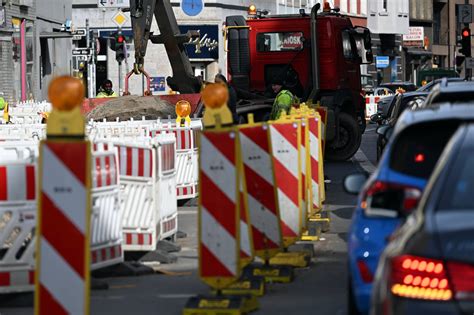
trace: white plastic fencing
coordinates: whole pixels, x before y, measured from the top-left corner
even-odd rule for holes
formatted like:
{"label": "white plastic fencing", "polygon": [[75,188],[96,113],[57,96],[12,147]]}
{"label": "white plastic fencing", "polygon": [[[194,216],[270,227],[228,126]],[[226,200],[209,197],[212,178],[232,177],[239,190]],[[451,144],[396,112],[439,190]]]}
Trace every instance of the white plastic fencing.
{"label": "white plastic fencing", "polygon": [[149,251],[155,249],[157,241],[165,238],[172,237],[177,233],[178,223],[176,197],[175,138],[173,134],[164,134],[157,135],[154,139],[148,137],[138,138],[129,138],[125,137],[108,139],[113,143],[96,146],[97,151],[103,147],[111,145],[117,147],[119,159],[119,171],[121,182],[123,201],[122,207],[123,211],[123,219],[122,223],[123,233],[123,249],[129,251]]}
{"label": "white plastic fencing", "polygon": [[[43,117],[41,113],[51,111],[51,104],[47,102],[25,101],[27,102],[21,102],[14,105],[9,105],[8,111],[10,118],[10,123],[17,124],[34,124],[41,123]],[[4,120],[3,115],[0,115],[1,117],[2,123],[7,123]]]}
{"label": "white plastic fencing", "polygon": [[[37,200],[36,176],[37,172],[38,143],[33,141],[27,142],[12,141],[0,143],[0,293],[6,293],[32,291],[34,284],[34,261]],[[92,159],[93,164],[92,175],[93,180],[92,197],[93,206],[91,220],[91,269],[93,270],[123,261],[122,240],[120,194],[116,151],[111,150],[93,154]]]}
{"label": "white plastic fencing", "polygon": [[46,137],[46,124],[8,124],[6,125],[1,125],[0,132],[0,141],[23,141],[34,140],[38,141]]}
{"label": "white plastic fencing", "polygon": [[37,207],[36,200],[36,161],[37,151],[30,148],[29,143],[16,143],[15,146],[0,144],[0,293],[33,291],[34,281],[34,261],[36,214]]}
{"label": "white plastic fencing", "polygon": [[151,136],[158,134],[164,130],[175,134],[176,142],[177,185],[177,199],[182,200],[194,198],[198,195],[198,157],[197,134],[202,128],[202,123],[200,119],[193,119],[190,126],[182,127],[177,127],[175,123],[170,122],[157,125],[151,128]]}

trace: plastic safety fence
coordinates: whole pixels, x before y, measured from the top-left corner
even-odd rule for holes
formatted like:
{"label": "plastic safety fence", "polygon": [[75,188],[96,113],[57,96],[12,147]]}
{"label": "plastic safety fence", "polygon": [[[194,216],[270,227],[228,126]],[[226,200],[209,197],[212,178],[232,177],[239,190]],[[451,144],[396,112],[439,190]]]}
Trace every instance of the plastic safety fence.
{"label": "plastic safety fence", "polygon": [[[15,124],[34,124],[41,123],[44,118],[42,114],[46,113],[51,111],[51,104],[47,102],[40,102],[28,101],[26,102],[22,102],[15,105],[9,105],[7,109],[8,115],[8,122]],[[6,115],[2,115],[2,112],[0,112],[0,119],[2,123],[8,123],[5,120]]]}
{"label": "plastic safety fence", "polygon": [[174,236],[177,232],[178,223],[177,218],[176,189],[175,139],[173,134],[161,134],[155,139],[141,139],[141,144],[138,139],[128,140],[124,139],[114,140],[113,145],[118,149],[119,163],[119,172],[121,180],[123,202],[122,206],[123,212],[123,220],[122,224],[124,236],[124,250],[133,251],[149,251],[154,250],[158,240]]}
{"label": "plastic safety fence", "polygon": [[0,142],[11,141],[24,141],[33,140],[38,141],[46,137],[46,124],[8,124],[6,125],[0,125]]}
{"label": "plastic safety fence", "polygon": [[157,129],[152,129],[151,132],[152,137],[153,137],[163,132],[172,132],[176,138],[176,152],[177,174],[177,199],[180,200],[195,198],[198,194],[198,158],[197,135],[202,129],[202,125],[200,120],[192,120],[190,126],[182,127],[177,127],[176,124],[170,122],[161,124]]}
{"label": "plastic safety fence", "polygon": [[[34,142],[6,142],[0,145],[0,293],[7,293],[33,291],[34,285],[34,268],[36,218],[38,193],[36,184],[37,170],[38,144]],[[119,181],[115,150],[98,153],[94,153],[92,157],[92,202],[93,210],[91,218],[91,269],[96,269],[112,265],[123,260],[123,255],[121,246],[122,238],[122,215],[120,207],[119,186]]]}

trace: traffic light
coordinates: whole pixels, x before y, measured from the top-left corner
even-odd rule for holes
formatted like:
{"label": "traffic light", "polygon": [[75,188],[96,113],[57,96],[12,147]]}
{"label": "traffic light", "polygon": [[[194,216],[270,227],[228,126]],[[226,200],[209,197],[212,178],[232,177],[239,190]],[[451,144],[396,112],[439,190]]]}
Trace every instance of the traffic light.
{"label": "traffic light", "polygon": [[461,49],[458,51],[466,57],[471,57],[471,31],[469,27],[464,27],[461,32],[461,39],[460,41],[461,45]]}
{"label": "traffic light", "polygon": [[125,51],[126,39],[124,35],[120,34],[116,34],[115,37],[115,43],[116,59],[118,63],[122,62],[125,58]]}

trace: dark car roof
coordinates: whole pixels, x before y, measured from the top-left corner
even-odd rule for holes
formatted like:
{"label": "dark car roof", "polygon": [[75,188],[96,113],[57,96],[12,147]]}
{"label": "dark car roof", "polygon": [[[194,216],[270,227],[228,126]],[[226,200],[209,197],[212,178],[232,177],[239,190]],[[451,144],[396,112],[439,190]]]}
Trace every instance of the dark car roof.
{"label": "dark car roof", "polygon": [[461,82],[465,80],[463,78],[455,77],[450,77],[448,78],[442,78],[436,79],[430,82],[424,86],[420,87],[417,91],[425,91],[432,88],[436,85],[440,83],[444,80],[447,80],[447,82]]}
{"label": "dark car roof", "polygon": [[438,103],[449,102],[454,99],[457,102],[468,102],[474,99],[474,81],[449,81],[445,79],[439,84],[433,88],[430,95],[427,99],[425,106],[432,106],[433,103]]}
{"label": "dark car roof", "polygon": [[428,107],[410,111],[404,111],[402,115],[399,118],[394,131],[394,135],[399,133],[408,127],[417,124],[426,123],[443,120],[451,120],[474,121],[474,102],[469,102],[453,104],[445,102],[447,103],[442,103],[434,104]]}

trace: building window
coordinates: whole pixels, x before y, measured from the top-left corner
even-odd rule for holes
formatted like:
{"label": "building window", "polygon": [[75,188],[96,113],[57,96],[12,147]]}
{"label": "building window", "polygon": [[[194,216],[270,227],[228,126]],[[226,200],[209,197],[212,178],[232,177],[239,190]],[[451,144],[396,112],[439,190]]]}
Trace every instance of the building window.
{"label": "building window", "polygon": [[383,11],[387,12],[388,10],[388,4],[387,6],[388,0],[383,0]]}

